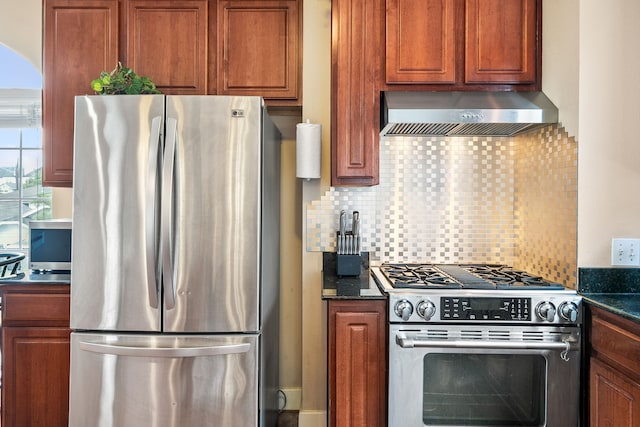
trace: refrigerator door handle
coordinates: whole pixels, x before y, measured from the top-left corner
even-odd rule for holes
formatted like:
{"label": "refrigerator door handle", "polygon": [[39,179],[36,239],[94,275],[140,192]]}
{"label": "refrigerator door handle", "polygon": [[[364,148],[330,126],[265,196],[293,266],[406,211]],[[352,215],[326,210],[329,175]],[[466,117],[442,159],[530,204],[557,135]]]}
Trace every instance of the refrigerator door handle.
{"label": "refrigerator door handle", "polygon": [[247,343],[211,346],[168,348],[154,348],[146,347],[124,346],[81,341],[79,344],[79,349],[91,352],[110,355],[140,357],[157,357],[180,358],[191,357],[214,356],[244,353],[248,352],[251,344]]}
{"label": "refrigerator door handle", "polygon": [[163,166],[162,189],[163,187],[162,208],[162,231],[161,235],[162,257],[163,260],[162,265],[165,306],[167,310],[175,308],[175,294],[174,273],[173,269],[174,261],[173,229],[174,191],[174,174],[177,139],[177,120],[173,118],[167,118],[166,125],[166,142]]}
{"label": "refrigerator door handle", "polygon": [[148,170],[146,189],[145,235],[146,255],[146,263],[148,282],[148,293],[149,305],[154,308],[158,308],[158,281],[160,277],[158,249],[156,243],[158,238],[157,233],[157,212],[158,204],[156,199],[158,191],[157,185],[158,179],[158,170],[160,139],[160,129],[162,122],[162,118],[158,116],[152,119],[149,145]]}

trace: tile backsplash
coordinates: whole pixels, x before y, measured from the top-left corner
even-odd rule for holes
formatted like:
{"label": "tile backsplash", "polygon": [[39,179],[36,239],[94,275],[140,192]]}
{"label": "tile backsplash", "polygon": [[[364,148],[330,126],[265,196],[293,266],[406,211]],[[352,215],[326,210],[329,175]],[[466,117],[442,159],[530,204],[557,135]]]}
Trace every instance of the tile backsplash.
{"label": "tile backsplash", "polygon": [[321,197],[307,205],[307,236],[306,247],[308,251],[335,251],[339,211],[344,208],[350,217],[354,210],[360,211],[362,248],[370,254],[371,262],[494,263],[507,264],[575,288],[576,278],[577,145],[559,126],[548,126],[516,137],[398,137],[382,138],[380,145],[380,185],[373,187],[331,187]]}

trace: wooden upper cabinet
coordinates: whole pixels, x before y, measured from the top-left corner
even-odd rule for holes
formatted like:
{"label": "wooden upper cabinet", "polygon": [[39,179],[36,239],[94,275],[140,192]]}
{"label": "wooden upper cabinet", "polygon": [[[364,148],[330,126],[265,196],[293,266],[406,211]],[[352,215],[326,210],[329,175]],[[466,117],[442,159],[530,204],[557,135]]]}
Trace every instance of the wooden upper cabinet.
{"label": "wooden upper cabinet", "polygon": [[300,83],[301,71],[300,45],[301,23],[301,8],[299,0],[229,0],[218,2],[217,47],[218,66],[217,83],[217,93],[228,95],[261,95],[272,105],[300,104],[301,87]]}
{"label": "wooden upper cabinet", "polygon": [[387,0],[386,19],[386,83],[455,83],[456,49],[456,0]]}
{"label": "wooden upper cabinet", "polygon": [[43,41],[43,145],[44,159],[43,186],[71,186],[73,175],[73,147],[74,99],[76,95],[92,94],[90,81],[98,77],[101,71],[113,69],[118,60],[118,0],[44,0]]}
{"label": "wooden upper cabinet", "polygon": [[465,83],[499,83],[512,84],[533,83],[536,79],[536,63],[537,27],[536,0],[466,0]]}
{"label": "wooden upper cabinet", "polygon": [[532,90],[539,89],[540,65],[541,0],[386,0],[386,89],[397,90],[400,84],[423,85],[420,89],[427,90],[431,88],[453,90],[508,90],[512,89]]}
{"label": "wooden upper cabinet", "polygon": [[76,95],[93,94],[89,83],[104,71],[112,71],[119,61],[137,74],[151,78],[162,93],[184,95],[209,95],[218,94],[263,96],[267,104],[288,107],[301,105],[301,0],[44,0],[43,41],[43,186],[72,186],[73,171],[74,115],[74,99]]}
{"label": "wooden upper cabinet", "polygon": [[380,114],[381,50],[384,31],[383,24],[384,0],[332,0],[332,44],[331,157],[331,185],[378,185]]}
{"label": "wooden upper cabinet", "polygon": [[163,94],[207,95],[208,72],[209,0],[125,0],[125,6],[123,35],[126,39],[126,58],[123,63],[140,75],[148,76]]}

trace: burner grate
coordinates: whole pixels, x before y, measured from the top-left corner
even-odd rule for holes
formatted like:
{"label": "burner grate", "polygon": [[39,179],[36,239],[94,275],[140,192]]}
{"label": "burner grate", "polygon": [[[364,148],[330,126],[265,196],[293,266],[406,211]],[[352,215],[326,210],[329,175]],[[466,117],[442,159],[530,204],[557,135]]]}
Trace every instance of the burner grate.
{"label": "burner grate", "polygon": [[393,288],[460,288],[461,284],[457,282],[432,265],[424,264],[384,264],[381,268],[382,272],[392,284]]}
{"label": "burner grate", "polygon": [[431,289],[459,288],[476,289],[534,289],[563,289],[563,285],[548,281],[538,276],[531,275],[523,271],[515,270],[508,266],[495,264],[462,264],[458,265],[436,264],[384,264],[379,268],[394,288]]}

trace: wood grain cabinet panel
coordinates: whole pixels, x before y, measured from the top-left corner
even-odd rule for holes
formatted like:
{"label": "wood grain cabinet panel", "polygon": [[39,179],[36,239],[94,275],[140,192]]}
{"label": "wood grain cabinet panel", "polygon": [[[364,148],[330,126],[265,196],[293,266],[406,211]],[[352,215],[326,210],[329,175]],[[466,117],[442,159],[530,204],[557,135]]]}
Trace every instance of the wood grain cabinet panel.
{"label": "wood grain cabinet panel", "polygon": [[537,29],[536,0],[466,0],[465,80],[466,84],[479,83],[490,83],[519,84],[534,83],[536,79],[536,57]]}
{"label": "wood grain cabinet panel", "polygon": [[541,17],[541,0],[386,0],[386,82],[388,89],[397,90],[404,84],[420,85],[419,90],[441,90],[445,84],[445,90],[525,90],[538,89],[540,77]]}
{"label": "wood grain cabinet panel", "polygon": [[39,328],[3,327],[2,351],[8,354],[3,358],[3,394],[5,398],[2,403],[2,427],[42,426],[53,427],[66,427],[68,423],[68,396],[70,331],[64,328]]}
{"label": "wood grain cabinet panel", "polygon": [[[301,62],[302,0],[44,0],[43,65],[43,118],[44,186],[72,186],[73,168],[74,96],[92,93],[89,82],[98,77],[101,72],[114,70],[118,61],[138,74],[151,78],[162,93],[180,95],[254,95],[264,97],[267,106],[296,107],[301,105]],[[218,21],[218,9],[222,15]]]}
{"label": "wood grain cabinet panel", "polygon": [[630,380],[625,376],[608,367],[597,359],[592,359],[590,363],[590,392],[592,396],[590,406],[590,427],[606,427],[610,426],[621,427],[640,427],[640,384]]}
{"label": "wood grain cabinet panel", "polygon": [[597,308],[591,307],[588,326],[589,344],[589,385],[588,424],[592,427],[640,427],[640,325],[629,320]]}
{"label": "wood grain cabinet panel", "polygon": [[386,13],[386,83],[455,83],[456,49],[456,34],[458,30],[456,22],[456,0],[387,0]]}
{"label": "wood grain cabinet panel", "polygon": [[329,301],[329,414],[331,426],[346,427],[367,427],[386,426],[386,305],[386,301],[350,301]]}
{"label": "wood grain cabinet panel", "polygon": [[25,325],[30,326],[36,325],[55,326],[64,326],[69,324],[70,300],[68,293],[56,293],[8,292],[3,295],[2,307],[3,325],[21,326]]}
{"label": "wood grain cabinet panel", "polygon": [[51,427],[66,427],[68,423],[69,378],[70,356],[69,301],[69,285],[58,285],[50,284],[42,285],[28,284],[20,285],[3,286],[2,291],[3,310],[2,315],[2,419],[0,424],[4,427],[44,426]]}
{"label": "wood grain cabinet panel", "polygon": [[43,43],[43,151],[44,155],[43,186],[71,187],[73,177],[74,99],[76,95],[93,94],[89,82],[98,76],[101,71],[114,69],[118,59],[118,0],[44,0]]}
{"label": "wood grain cabinet panel", "polygon": [[217,53],[219,70],[218,70],[217,93],[229,95],[260,95],[269,101],[269,105],[285,105],[289,102],[298,103],[301,91],[300,82],[301,70],[300,50],[301,8],[299,0],[228,0],[218,2],[218,48]]}
{"label": "wood grain cabinet panel", "polygon": [[332,0],[332,45],[331,156],[332,185],[377,185],[379,180],[380,84],[382,80],[381,65],[381,50],[384,30],[383,26],[384,0]]}
{"label": "wood grain cabinet panel", "polygon": [[166,94],[207,95],[208,70],[209,0],[126,0],[126,22],[124,32],[127,50],[126,59],[123,63],[140,75],[149,76],[161,92]]}

